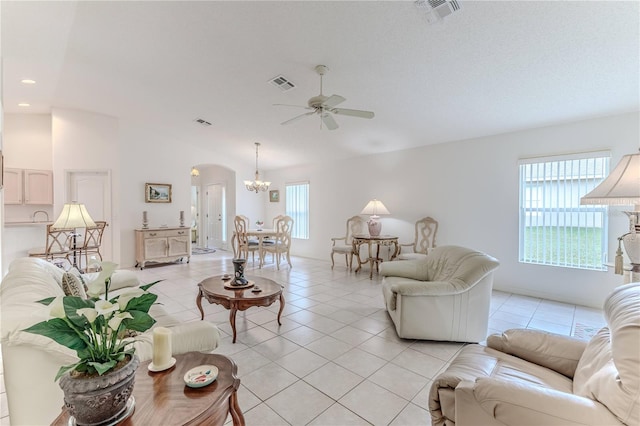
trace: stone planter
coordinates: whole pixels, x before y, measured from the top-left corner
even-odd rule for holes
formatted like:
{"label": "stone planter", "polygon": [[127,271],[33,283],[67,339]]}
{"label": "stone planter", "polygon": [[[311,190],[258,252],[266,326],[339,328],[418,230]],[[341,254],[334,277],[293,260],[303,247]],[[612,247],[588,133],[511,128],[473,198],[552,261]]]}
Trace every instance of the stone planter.
{"label": "stone planter", "polygon": [[106,424],[113,424],[122,417],[126,417],[128,410],[128,401],[132,394],[135,376],[139,361],[134,355],[122,368],[106,373],[102,376],[88,377],[73,377],[70,372],[60,378],[60,386],[64,393],[64,404],[69,413],[75,420],[75,424],[85,426],[94,426]]}

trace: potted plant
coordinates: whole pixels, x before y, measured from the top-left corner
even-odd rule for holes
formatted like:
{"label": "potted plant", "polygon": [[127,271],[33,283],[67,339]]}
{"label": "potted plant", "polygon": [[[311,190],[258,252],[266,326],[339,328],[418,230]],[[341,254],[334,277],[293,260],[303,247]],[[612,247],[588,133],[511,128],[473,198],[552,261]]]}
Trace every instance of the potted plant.
{"label": "potted plant", "polygon": [[[127,289],[115,297],[109,299],[109,289],[112,275],[117,265],[110,262],[103,262],[101,271],[96,279],[87,285],[90,297],[86,299],[76,296],[62,296],[43,299],[37,302],[50,307],[50,314],[52,318],[29,327],[24,331],[45,336],[76,352],[79,361],[60,368],[55,378],[60,380],[60,385],[64,392],[65,405],[78,425],[89,425],[118,420],[132,408],[133,400],[131,394],[138,361],[133,345],[135,333],[147,331],[156,322],[149,314],[149,309],[158,296],[146,291],[159,281],[138,287]],[[105,295],[98,296],[103,290]]]}

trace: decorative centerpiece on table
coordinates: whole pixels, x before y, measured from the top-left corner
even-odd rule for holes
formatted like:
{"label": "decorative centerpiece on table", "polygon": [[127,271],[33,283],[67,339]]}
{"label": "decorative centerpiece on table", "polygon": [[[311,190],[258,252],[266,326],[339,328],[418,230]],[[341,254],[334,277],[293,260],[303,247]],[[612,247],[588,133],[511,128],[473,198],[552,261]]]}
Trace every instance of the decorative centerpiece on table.
{"label": "decorative centerpiece on table", "polygon": [[260,220],[259,220],[255,222],[257,227],[257,229],[258,231],[262,231],[264,225],[264,221]]}
{"label": "decorative centerpiece on table", "polygon": [[51,319],[36,324],[23,331],[46,336],[77,353],[78,362],[60,368],[54,380],[60,379],[60,386],[64,393],[64,404],[77,425],[114,424],[132,413],[134,402],[132,393],[138,361],[133,344],[136,334],[148,330],[156,322],[149,314],[150,307],[157,299],[157,295],[146,291],[161,280],[145,285],[124,290],[117,296],[109,299],[109,289],[112,275],[118,265],[110,262],[102,262],[102,268],[96,279],[87,284],[88,299],[78,296],[62,296],[46,298],[37,302],[50,307]]}
{"label": "decorative centerpiece on table", "polygon": [[234,268],[234,277],[229,285],[238,287],[241,286],[246,286],[250,283],[244,276],[244,268],[246,263],[246,259],[240,258],[236,258],[232,260]]}

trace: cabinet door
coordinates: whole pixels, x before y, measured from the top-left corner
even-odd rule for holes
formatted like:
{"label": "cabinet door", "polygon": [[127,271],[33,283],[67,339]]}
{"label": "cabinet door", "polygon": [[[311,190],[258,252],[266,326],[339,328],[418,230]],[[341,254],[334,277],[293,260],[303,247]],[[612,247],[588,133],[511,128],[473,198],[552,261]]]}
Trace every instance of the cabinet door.
{"label": "cabinet door", "polygon": [[53,205],[53,185],[52,172],[47,170],[24,170],[24,192],[25,190],[24,204]]}
{"label": "cabinet door", "polygon": [[169,237],[168,240],[169,246],[168,251],[168,255],[171,256],[188,255],[188,249],[190,242],[187,236],[182,236],[180,237]]}
{"label": "cabinet door", "polygon": [[145,254],[144,256],[145,260],[149,260],[157,258],[163,258],[167,256],[167,238],[146,238],[144,241],[144,248]]}
{"label": "cabinet door", "polygon": [[5,168],[3,174],[4,204],[22,204],[23,200],[23,176],[22,169],[17,169]]}

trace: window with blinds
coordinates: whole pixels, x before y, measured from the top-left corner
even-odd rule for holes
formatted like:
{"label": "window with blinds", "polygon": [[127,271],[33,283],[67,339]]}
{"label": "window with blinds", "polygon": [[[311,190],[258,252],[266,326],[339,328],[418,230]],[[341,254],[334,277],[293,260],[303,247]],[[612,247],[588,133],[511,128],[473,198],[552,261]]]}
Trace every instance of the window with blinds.
{"label": "window with blinds", "polygon": [[525,263],[551,265],[596,270],[605,270],[607,247],[607,206],[580,205],[580,198],[600,183],[609,174],[609,162],[610,156],[608,152],[597,152],[553,157],[525,159],[519,161],[519,185],[520,203],[519,234],[519,261]]}
{"label": "window with blinds", "polygon": [[285,185],[285,210],[287,215],[293,218],[294,222],[292,232],[292,238],[305,239],[309,239],[309,182],[303,182],[301,183],[291,183]]}

